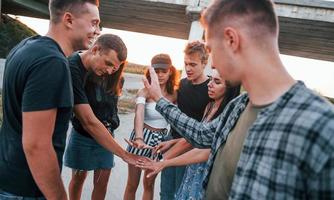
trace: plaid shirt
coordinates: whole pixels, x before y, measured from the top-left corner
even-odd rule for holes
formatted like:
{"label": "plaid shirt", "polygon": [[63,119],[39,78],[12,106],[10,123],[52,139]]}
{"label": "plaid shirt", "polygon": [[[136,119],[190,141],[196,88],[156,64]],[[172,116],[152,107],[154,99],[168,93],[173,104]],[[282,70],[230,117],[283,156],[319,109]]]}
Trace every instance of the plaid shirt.
{"label": "plaid shirt", "polygon": [[[332,105],[306,88],[302,82],[297,82],[291,89],[273,103],[260,111],[257,118],[248,131],[238,163],[230,194],[230,199],[334,199],[334,110]],[[208,180],[218,148],[225,143],[227,138],[247,104],[249,99],[247,94],[242,94],[230,103],[219,117],[209,123],[201,123],[188,117],[179,111],[177,107],[163,98],[158,101],[156,108],[166,119],[183,136],[197,148],[211,148],[211,154],[208,159],[203,186],[206,187]]]}

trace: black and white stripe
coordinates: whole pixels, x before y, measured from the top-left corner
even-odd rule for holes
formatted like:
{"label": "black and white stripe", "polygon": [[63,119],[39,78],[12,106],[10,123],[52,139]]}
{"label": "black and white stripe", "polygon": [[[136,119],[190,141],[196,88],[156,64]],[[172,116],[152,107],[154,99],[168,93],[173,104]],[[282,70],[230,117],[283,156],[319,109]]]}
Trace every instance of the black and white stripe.
{"label": "black and white stripe", "polygon": [[[167,131],[163,130],[164,131],[153,131],[146,128],[144,128],[143,131],[143,136],[145,144],[154,147],[160,143],[162,140],[163,142],[163,138]],[[143,156],[147,157],[152,158],[152,150],[150,149],[139,149],[132,146],[128,145],[127,150],[129,152],[136,155]],[[135,131],[133,130],[130,136],[130,140],[134,140],[135,136]]]}

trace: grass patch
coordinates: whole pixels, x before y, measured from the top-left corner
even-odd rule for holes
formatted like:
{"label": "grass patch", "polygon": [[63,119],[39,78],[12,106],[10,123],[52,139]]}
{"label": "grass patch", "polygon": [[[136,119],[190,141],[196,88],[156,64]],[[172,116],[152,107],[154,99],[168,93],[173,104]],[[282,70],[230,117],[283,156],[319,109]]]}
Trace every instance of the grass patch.
{"label": "grass patch", "polygon": [[118,103],[118,110],[119,114],[124,114],[133,113],[135,110],[135,103],[134,99],[122,98],[124,99],[120,99]]}
{"label": "grass patch", "polygon": [[133,113],[135,110],[135,98],[138,91],[138,89],[125,89],[122,94],[120,98],[119,99],[118,104],[118,108],[119,114],[124,114]]}
{"label": "grass patch", "polygon": [[138,92],[138,89],[128,89],[126,90],[127,92],[128,93],[135,96]]}
{"label": "grass patch", "polygon": [[148,67],[148,66],[132,63],[129,62],[124,69],[124,72],[129,73],[131,73],[143,75]]}

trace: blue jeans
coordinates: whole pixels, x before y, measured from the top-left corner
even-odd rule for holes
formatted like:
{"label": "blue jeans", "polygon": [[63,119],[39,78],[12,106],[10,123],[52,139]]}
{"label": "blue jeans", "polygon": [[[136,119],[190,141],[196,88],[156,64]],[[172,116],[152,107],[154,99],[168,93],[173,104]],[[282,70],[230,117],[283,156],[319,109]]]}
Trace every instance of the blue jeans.
{"label": "blue jeans", "polygon": [[163,200],[174,200],[176,194],[182,182],[186,167],[187,166],[183,166],[179,167],[169,167],[164,169],[161,174],[160,196],[160,199]]}
{"label": "blue jeans", "polygon": [[47,200],[43,197],[27,197],[17,196],[17,195],[6,192],[0,189],[0,200]]}

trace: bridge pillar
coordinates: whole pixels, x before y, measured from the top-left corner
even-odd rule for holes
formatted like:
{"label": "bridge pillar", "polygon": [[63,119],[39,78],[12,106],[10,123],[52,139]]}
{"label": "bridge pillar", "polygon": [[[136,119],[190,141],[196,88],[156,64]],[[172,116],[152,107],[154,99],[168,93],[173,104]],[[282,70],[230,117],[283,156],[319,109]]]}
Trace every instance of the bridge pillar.
{"label": "bridge pillar", "polygon": [[[188,41],[201,40],[203,40],[204,32],[204,30],[199,21],[200,17],[200,13],[203,8],[199,6],[188,6],[186,9],[186,13],[188,17],[191,22],[191,27],[189,32]],[[205,69],[205,74],[210,74],[211,68],[211,59],[209,59],[209,61]],[[184,78],[186,75],[185,70],[183,70],[182,73],[181,77]]]}
{"label": "bridge pillar", "polygon": [[198,40],[202,40],[203,38],[204,30],[200,24],[199,20],[200,18],[200,13],[202,9],[201,7],[197,6],[188,6],[186,9],[186,13],[188,17],[189,21],[191,21],[191,26],[188,38],[189,41]]}
{"label": "bridge pillar", "polygon": [[190,30],[188,39],[189,41],[198,40],[202,40],[204,32],[204,31],[199,21],[197,19],[196,21],[192,21]]}

